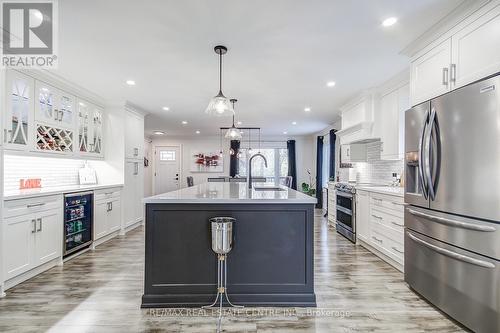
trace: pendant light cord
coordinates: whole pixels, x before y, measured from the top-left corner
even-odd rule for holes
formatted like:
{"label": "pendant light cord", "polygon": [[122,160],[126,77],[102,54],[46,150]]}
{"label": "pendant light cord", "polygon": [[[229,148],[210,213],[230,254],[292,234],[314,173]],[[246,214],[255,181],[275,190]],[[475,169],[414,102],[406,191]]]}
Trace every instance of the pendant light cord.
{"label": "pendant light cord", "polygon": [[219,91],[222,92],[222,51],[219,51],[219,59],[220,57],[219,66]]}

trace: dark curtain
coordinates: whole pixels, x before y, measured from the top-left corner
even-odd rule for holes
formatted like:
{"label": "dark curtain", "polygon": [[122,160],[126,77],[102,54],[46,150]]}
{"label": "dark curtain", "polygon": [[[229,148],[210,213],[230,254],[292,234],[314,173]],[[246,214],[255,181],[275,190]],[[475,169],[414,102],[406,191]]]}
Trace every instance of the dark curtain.
{"label": "dark curtain", "polygon": [[330,150],[329,172],[329,174],[330,179],[335,179],[336,175],[335,170],[336,163],[335,156],[336,136],[335,134],[336,130],[330,130],[329,134]]}
{"label": "dark curtain", "polygon": [[234,153],[230,156],[230,177],[235,177],[238,173],[239,172],[238,157],[237,157],[240,147],[240,141],[238,140],[231,140],[230,143],[230,147]]}
{"label": "dark curtain", "polygon": [[322,196],[322,187],[323,181],[322,176],[323,154],[323,136],[318,136],[317,139],[317,149],[316,172],[316,195],[317,201],[316,208],[321,208],[323,207]]}
{"label": "dark curtain", "polygon": [[295,140],[289,140],[287,141],[288,161],[288,176],[292,176],[292,184],[291,188],[295,190],[297,190],[297,181],[296,160]]}

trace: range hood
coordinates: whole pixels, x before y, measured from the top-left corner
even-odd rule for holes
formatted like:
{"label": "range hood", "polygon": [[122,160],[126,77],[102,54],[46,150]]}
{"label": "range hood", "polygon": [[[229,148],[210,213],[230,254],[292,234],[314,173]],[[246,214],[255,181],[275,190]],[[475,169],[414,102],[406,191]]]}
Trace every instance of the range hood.
{"label": "range hood", "polygon": [[364,121],[358,123],[354,125],[343,129],[336,132],[336,134],[340,139],[340,144],[363,144],[381,140],[380,139],[372,136],[374,121]]}

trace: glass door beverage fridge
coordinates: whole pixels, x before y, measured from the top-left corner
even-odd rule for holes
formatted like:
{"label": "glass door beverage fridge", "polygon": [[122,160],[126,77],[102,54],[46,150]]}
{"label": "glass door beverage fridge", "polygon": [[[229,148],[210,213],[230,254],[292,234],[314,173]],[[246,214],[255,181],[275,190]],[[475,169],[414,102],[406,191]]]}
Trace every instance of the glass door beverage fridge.
{"label": "glass door beverage fridge", "polygon": [[65,194],[64,199],[64,236],[64,256],[70,255],[91,245],[93,238],[93,192],[81,192],[79,193]]}

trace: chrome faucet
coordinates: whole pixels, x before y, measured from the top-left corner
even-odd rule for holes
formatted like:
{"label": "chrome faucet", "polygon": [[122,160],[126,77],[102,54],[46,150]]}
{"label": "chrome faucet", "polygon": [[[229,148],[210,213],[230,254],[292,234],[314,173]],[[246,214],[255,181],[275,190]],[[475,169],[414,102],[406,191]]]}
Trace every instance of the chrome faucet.
{"label": "chrome faucet", "polygon": [[267,169],[267,161],[264,155],[263,156],[260,152],[250,157],[249,161],[248,170],[248,188],[251,189],[252,187],[252,159],[258,156],[262,157],[263,161],[264,159],[265,166]]}

